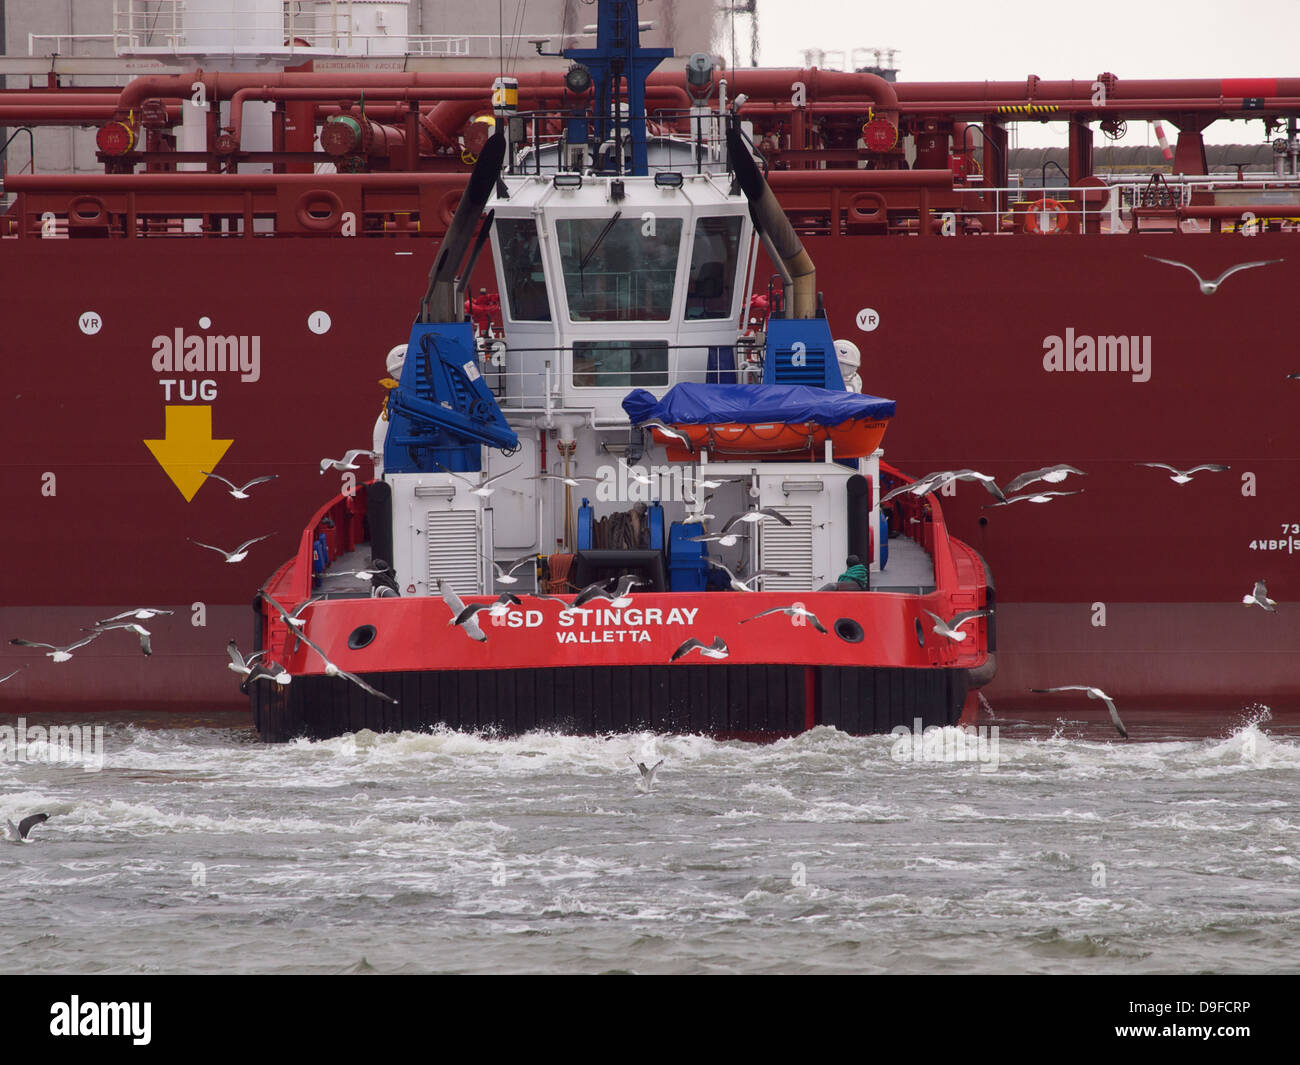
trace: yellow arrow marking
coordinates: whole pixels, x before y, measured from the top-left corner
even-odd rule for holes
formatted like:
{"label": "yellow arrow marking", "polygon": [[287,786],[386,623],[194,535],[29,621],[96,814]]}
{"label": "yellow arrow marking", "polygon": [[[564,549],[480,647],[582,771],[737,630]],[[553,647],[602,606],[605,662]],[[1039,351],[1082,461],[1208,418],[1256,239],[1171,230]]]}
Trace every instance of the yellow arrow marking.
{"label": "yellow arrow marking", "polygon": [[144,439],[144,443],[187,501],[191,501],[206,480],[202,470],[213,472],[233,441],[229,439],[212,439],[212,406],[166,405],[165,410],[165,434],[163,439]]}

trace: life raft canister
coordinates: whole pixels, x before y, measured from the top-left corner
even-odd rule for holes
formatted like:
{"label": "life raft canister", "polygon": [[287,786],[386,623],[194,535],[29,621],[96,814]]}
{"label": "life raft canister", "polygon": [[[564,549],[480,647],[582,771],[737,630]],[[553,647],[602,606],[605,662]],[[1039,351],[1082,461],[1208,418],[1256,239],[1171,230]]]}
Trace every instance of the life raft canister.
{"label": "life raft canister", "polygon": [[1025,231],[1030,233],[1055,234],[1064,233],[1069,227],[1069,218],[1067,210],[1060,202],[1050,198],[1045,198],[1030,206],[1025,213],[1024,220]]}

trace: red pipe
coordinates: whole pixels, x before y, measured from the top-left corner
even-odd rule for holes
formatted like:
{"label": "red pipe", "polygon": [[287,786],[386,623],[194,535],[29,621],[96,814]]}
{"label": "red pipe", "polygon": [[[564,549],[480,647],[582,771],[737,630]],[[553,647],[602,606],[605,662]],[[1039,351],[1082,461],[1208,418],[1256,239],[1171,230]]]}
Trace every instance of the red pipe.
{"label": "red pipe", "polygon": [[[323,96],[339,99],[359,99],[362,94],[371,99],[405,101],[437,99],[448,105],[443,111],[440,121],[444,123],[462,113],[470,116],[476,111],[491,108],[490,89],[468,88],[447,88],[441,85],[425,87],[366,87],[350,83],[346,86],[332,86],[328,92],[314,87],[280,87],[268,85],[237,89],[230,99],[230,113],[229,136],[236,152],[242,142],[243,107],[246,101],[305,100],[318,100]],[[687,102],[686,90],[657,89],[653,92],[647,90],[647,107],[653,101],[679,103]],[[535,103],[542,94],[542,89],[520,86],[520,103]],[[443,127],[436,134],[430,129],[431,136],[447,136],[444,146],[453,146],[456,138]],[[422,123],[428,131],[430,125],[422,118]]]}

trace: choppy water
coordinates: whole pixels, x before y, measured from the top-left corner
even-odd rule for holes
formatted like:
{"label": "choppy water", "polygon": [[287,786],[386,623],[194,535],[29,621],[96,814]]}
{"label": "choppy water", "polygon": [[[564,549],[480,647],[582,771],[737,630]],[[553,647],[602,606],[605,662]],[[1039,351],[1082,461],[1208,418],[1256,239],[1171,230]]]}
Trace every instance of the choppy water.
{"label": "choppy water", "polygon": [[[1262,710],[1219,721],[1149,716],[1125,744],[1091,718],[981,721],[1000,726],[997,772],[981,772],[977,764],[896,762],[893,737],[852,738],[825,728],[768,746],[649,734],[596,738],[540,733],[508,740],[450,733],[351,736],[326,742],[263,746],[244,727],[108,725],[104,771],[0,760],[0,819],[46,810],[53,816],[26,845],[0,845],[0,972],[634,971],[639,972],[1294,972],[1300,970],[1300,721],[1278,721]],[[641,793],[630,757],[666,759],[652,794]]]}

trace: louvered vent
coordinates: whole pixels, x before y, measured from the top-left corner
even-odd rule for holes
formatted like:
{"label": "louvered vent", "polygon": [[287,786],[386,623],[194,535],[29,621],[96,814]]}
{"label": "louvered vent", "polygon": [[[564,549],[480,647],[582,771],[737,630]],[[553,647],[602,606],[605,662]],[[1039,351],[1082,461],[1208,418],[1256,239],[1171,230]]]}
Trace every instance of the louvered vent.
{"label": "louvered vent", "polygon": [[479,594],[479,557],[478,511],[428,511],[426,517],[426,542],[428,569],[428,585],[430,594],[437,594],[437,580],[441,579],[461,596]]}
{"label": "louvered vent", "polygon": [[765,591],[809,591],[813,589],[812,528],[812,508],[808,506],[771,507],[792,522],[789,527],[771,519],[761,522],[760,553],[761,567],[766,570],[785,571],[790,576],[763,578],[760,588]]}
{"label": "louvered vent", "polygon": [[796,365],[796,352],[794,348],[777,348],[774,353],[775,364],[772,378],[775,383],[794,385],[824,386],[826,382],[826,352],[822,347],[805,347],[798,353],[800,365]]}

